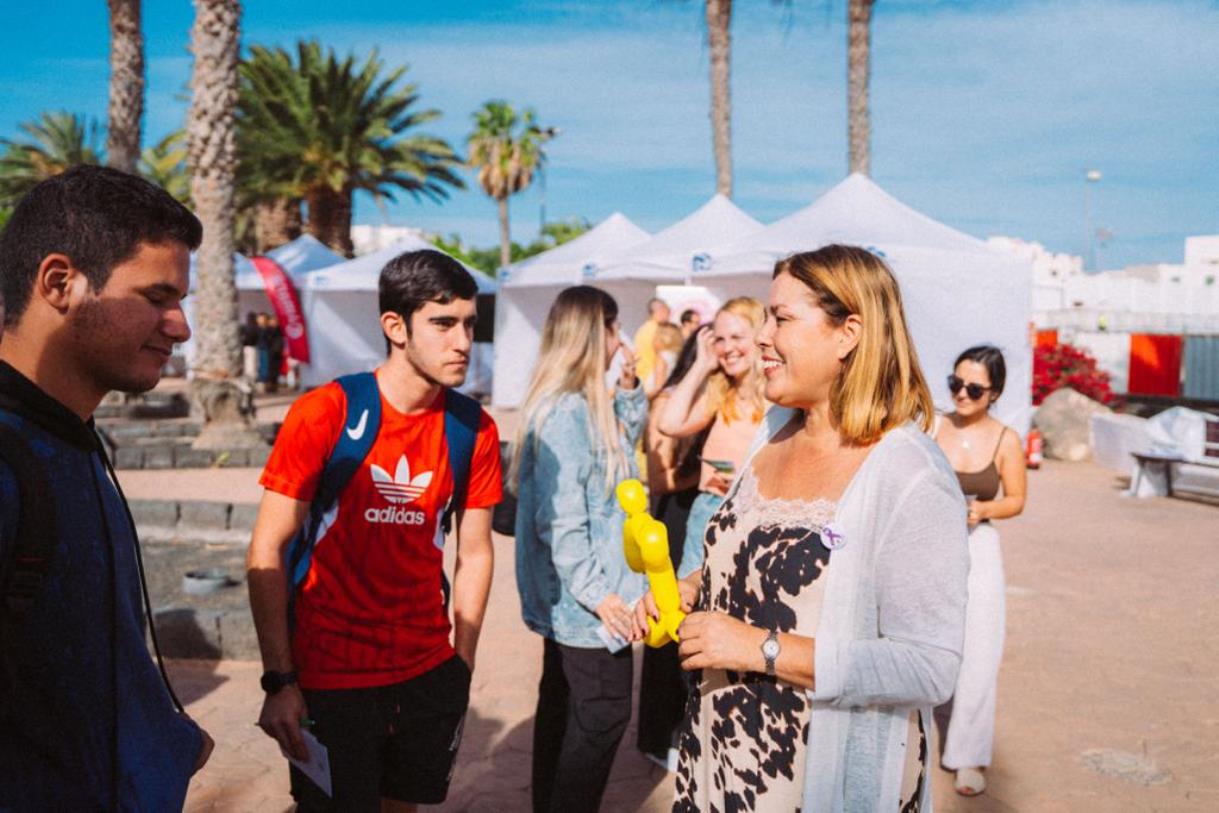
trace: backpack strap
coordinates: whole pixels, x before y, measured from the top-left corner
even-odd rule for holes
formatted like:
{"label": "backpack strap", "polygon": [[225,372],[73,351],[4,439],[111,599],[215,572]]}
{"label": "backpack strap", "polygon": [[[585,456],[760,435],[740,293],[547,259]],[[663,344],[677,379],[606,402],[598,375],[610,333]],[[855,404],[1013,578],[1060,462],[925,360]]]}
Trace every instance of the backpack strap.
{"label": "backpack strap", "polygon": [[43,463],[34,454],[18,430],[8,424],[0,423],[0,456],[12,471],[17,481],[19,496],[19,511],[15,537],[0,567],[0,616],[5,623],[18,622],[38,597],[56,547],[55,505]]}
{"label": "backpack strap", "polygon": [[481,419],[481,405],[474,399],[450,389],[445,393],[445,435],[450,467],[453,479],[453,491],[445,517],[445,531],[450,530],[452,515],[464,509],[468,492],[469,478],[474,448]]}
{"label": "backpack strap", "polygon": [[364,372],[341,377],[336,380],[345,394],[346,408],[343,425],[332,453],[325,463],[305,527],[295,537],[289,550],[288,568],[292,579],[293,593],[305,579],[311,563],[311,555],[324,517],[336,504],[341,493],[359,468],[374,444],[381,424],[381,397],[374,372]]}
{"label": "backpack strap", "polygon": [[[464,509],[467,495],[474,448],[481,419],[481,405],[475,400],[452,389],[446,389],[445,397],[444,431],[453,483],[453,491],[440,520],[438,532],[438,545],[443,544],[443,537],[452,530],[455,515]],[[451,596],[451,586],[442,568],[442,592],[444,607],[448,608]]]}

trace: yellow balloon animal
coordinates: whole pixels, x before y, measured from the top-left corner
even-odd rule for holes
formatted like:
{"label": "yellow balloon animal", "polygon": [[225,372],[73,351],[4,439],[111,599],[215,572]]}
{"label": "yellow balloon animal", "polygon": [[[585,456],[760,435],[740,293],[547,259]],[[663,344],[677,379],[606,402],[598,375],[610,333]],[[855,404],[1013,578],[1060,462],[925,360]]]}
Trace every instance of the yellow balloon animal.
{"label": "yellow balloon animal", "polygon": [[664,525],[647,513],[647,497],[643,486],[636,478],[620,482],[616,490],[617,499],[627,515],[623,533],[625,558],[630,568],[636,572],[646,573],[652,593],[660,613],[659,619],[649,618],[649,631],[645,640],[650,647],[661,647],[670,640],[678,641],[678,629],[685,617],[680,608],[680,598],[668,546],[667,531]]}

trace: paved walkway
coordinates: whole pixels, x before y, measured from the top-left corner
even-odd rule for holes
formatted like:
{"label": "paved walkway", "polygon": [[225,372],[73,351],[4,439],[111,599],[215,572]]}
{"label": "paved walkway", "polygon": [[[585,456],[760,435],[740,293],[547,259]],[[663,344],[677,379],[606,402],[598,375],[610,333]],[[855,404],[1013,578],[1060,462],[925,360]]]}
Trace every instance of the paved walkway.
{"label": "paved walkway", "polygon": [[[987,796],[965,801],[951,793],[951,776],[939,770],[933,778],[938,811],[1056,811],[1219,810],[1219,698],[1215,676],[1219,666],[1219,554],[1219,507],[1178,500],[1121,498],[1111,474],[1090,465],[1053,463],[1030,475],[1031,499],[1026,516],[1001,525],[1008,578],[1008,643],[1001,679],[995,764]],[[471,710],[452,791],[444,811],[527,811],[532,712],[540,666],[540,641],[520,623],[513,577],[511,540],[499,538],[495,585],[474,681]],[[272,742],[253,726],[260,702],[257,663],[179,663],[172,666],[193,713],[220,742],[210,764],[193,783],[187,810],[278,811],[290,808],[284,764]],[[635,753],[631,728],[618,755],[604,811],[667,811],[672,780]]]}

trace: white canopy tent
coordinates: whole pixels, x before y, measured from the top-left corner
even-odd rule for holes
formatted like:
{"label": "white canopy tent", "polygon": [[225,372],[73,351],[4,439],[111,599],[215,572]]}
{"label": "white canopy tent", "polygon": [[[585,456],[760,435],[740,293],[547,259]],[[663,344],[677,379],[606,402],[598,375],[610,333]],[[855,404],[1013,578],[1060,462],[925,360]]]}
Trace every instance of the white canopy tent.
{"label": "white canopy tent", "polygon": [[[311,363],[302,367],[302,382],[309,387],[323,384],[340,375],[373,369],[386,358],[385,342],[379,321],[378,284],[381,270],[390,260],[404,252],[437,248],[418,236],[409,236],[382,250],[316,270],[304,276],[302,283],[304,308],[309,334]],[[480,391],[479,386],[487,387],[490,349],[481,343],[475,345],[465,389]],[[496,293],[496,283],[480,271],[471,270],[481,295]]]}
{"label": "white canopy tent", "polygon": [[277,263],[297,282],[300,276],[311,271],[343,262],[344,257],[328,247],[312,235],[304,234],[290,242],[268,251],[266,255]]}
{"label": "white canopy tent", "polygon": [[701,265],[705,250],[755,234],[763,228],[762,224],[743,211],[724,195],[718,193],[691,214],[642,243],[620,250],[593,263],[598,286],[620,280],[643,280],[655,284],[680,284],[689,282],[696,266]]}
{"label": "white canopy tent", "polygon": [[[327,247],[311,235],[302,235],[294,240],[267,252],[266,256],[275,261],[288,275],[300,290],[303,275],[311,271],[342,262],[344,258]],[[238,292],[238,305],[239,315],[242,319],[248,311],[271,312],[272,306],[265,292],[265,287],[261,276],[247,257],[239,253],[234,253],[235,281]],[[191,254],[191,292],[195,290],[195,254]]]}
{"label": "white canopy tent", "polygon": [[996,406],[996,417],[1024,433],[1031,418],[1031,384],[1032,350],[1030,343],[1032,262],[989,248],[985,243],[927,217],[896,200],[867,177],[854,173],[807,207],[738,242],[706,255],[693,280],[713,289],[765,298],[775,262],[790,254],[836,243],[860,245],[881,255],[892,268],[901,286],[904,306],[919,358],[938,408],[950,409],[951,400],[943,382],[958,354],[970,346],[987,343],[1000,347],[1006,358],[1007,380],[1004,394]]}
{"label": "white canopy tent", "polygon": [[587,281],[586,274],[595,276],[597,259],[644,242],[650,235],[616,211],[588,232],[560,246],[500,270],[496,314],[494,351],[493,404],[516,407],[523,398],[529,374],[536,359],[545,317],[555,297],[563,288]]}
{"label": "white canopy tent", "polygon": [[496,371],[493,402],[499,406],[516,406],[523,400],[531,369],[535,363],[545,317],[557,293],[566,286],[583,283],[594,284],[612,294],[618,302],[624,337],[630,338],[645,319],[647,299],[690,282],[705,250],[757,233],[763,225],[718,193],[688,216],[651,237],[617,213],[583,237],[501,272],[501,290],[496,329]]}
{"label": "white canopy tent", "polygon": [[667,300],[672,308],[674,322],[682,308],[691,306],[706,320],[726,298],[722,295],[690,284],[709,251],[759,232],[764,226],[722,195],[717,194],[693,212],[646,241],[595,261],[588,272],[590,280],[613,295],[619,303],[624,335],[631,337],[647,317],[646,301],[654,296]]}
{"label": "white canopy tent", "polygon": [[[342,256],[331,250],[311,235],[306,234],[267,252],[267,256],[281,266],[303,297],[302,283],[305,273],[343,261]],[[273,307],[267,295],[263,279],[250,260],[240,253],[233,253],[238,303],[238,319],[243,322],[249,312],[261,312],[274,313]],[[193,294],[196,284],[195,256],[193,252],[190,259],[190,289],[192,294],[183,303],[189,322],[194,325]],[[194,358],[194,338],[181,345],[179,352],[186,360],[188,367]]]}

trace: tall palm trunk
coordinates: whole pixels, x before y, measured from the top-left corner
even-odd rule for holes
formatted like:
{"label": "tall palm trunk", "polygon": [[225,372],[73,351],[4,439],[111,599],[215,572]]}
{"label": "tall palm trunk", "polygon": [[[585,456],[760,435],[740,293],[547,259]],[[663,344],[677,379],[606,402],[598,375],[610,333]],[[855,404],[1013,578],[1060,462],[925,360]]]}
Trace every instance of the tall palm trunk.
{"label": "tall palm trunk", "polygon": [[873,0],[849,0],[848,7],[849,32],[848,61],[848,123],[849,159],[850,173],[858,172],[866,175],[870,174],[870,125],[869,102],[870,58],[870,25]]}
{"label": "tall palm trunk", "polygon": [[718,193],[731,197],[733,192],[733,177],[731,147],[730,51],[731,0],[706,0],[706,17],[710,55],[711,93],[711,118]]}
{"label": "tall palm trunk", "polygon": [[233,254],[235,249],[235,181],[236,159],[234,115],[238,92],[239,25],[241,12],[239,0],[195,0],[196,17],[190,40],[194,63],[191,79],[192,99],[187,125],[188,160],[192,174],[191,198],[203,227],[203,241],[197,253],[195,303],[196,356],[193,395],[206,423],[194,445],[199,449],[257,445],[263,442],[249,424],[252,411],[248,392],[235,384],[242,370]]}
{"label": "tall palm trunk", "polygon": [[280,198],[258,202],[255,207],[255,235],[258,253],[262,253],[296,239],[302,232],[302,222],[300,201],[294,198]]}
{"label": "tall palm trunk", "polygon": [[507,197],[497,198],[500,233],[500,267],[507,267],[511,261],[511,248],[508,201]]}
{"label": "tall palm trunk", "polygon": [[110,19],[110,70],[107,143],[107,162],[109,166],[131,173],[135,173],[140,153],[141,123],[145,82],[140,0],[108,0]]}
{"label": "tall palm trunk", "polygon": [[308,231],[320,241],[336,251],[348,257],[353,256],[353,245],[351,237],[352,207],[352,191],[348,189],[336,192],[327,186],[321,186],[308,191],[306,198],[308,209]]}

